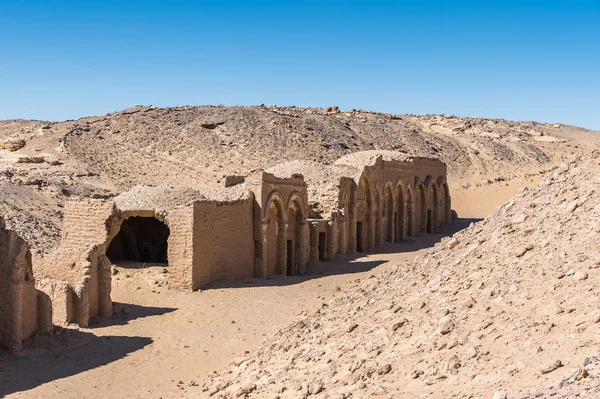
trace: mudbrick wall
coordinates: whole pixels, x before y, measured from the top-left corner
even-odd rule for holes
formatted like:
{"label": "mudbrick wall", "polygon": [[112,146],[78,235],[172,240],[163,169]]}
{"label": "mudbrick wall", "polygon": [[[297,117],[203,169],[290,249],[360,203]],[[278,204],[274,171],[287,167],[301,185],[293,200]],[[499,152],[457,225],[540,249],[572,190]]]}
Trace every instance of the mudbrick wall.
{"label": "mudbrick wall", "polygon": [[254,272],[254,258],[255,254],[253,230],[254,219],[253,214],[254,199],[251,197],[246,199],[231,202],[203,201],[194,203],[193,251],[194,255],[193,264],[193,289],[197,289],[210,281],[222,279],[251,276]]}
{"label": "mudbrick wall", "polygon": [[38,288],[51,298],[53,310],[53,323],[59,325],[76,323],[84,327],[88,325],[89,319],[98,315],[107,316],[112,315],[112,303],[110,298],[111,284],[110,262],[105,255],[105,246],[116,212],[115,204],[110,201],[94,199],[68,201],[65,211],[60,248],[45,257],[37,257],[34,261],[35,278],[39,280]]}
{"label": "mudbrick wall", "polygon": [[51,311],[50,302],[44,294],[36,289],[34,284],[31,256],[27,243],[14,232],[5,229],[4,221],[0,218],[0,346],[16,351],[22,349],[22,341],[38,330],[48,332],[51,328]]}

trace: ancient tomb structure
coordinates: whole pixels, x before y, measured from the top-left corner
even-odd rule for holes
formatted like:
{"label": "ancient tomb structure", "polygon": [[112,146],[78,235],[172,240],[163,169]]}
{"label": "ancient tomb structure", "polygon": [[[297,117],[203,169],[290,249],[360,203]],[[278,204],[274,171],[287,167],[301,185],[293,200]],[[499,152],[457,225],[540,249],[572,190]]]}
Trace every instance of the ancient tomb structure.
{"label": "ancient tomb structure", "polygon": [[293,173],[277,176],[264,171],[259,171],[247,177],[245,184],[254,194],[254,208],[255,276],[265,277],[276,274],[285,276],[298,274],[304,272],[309,258],[309,227],[307,223],[308,208],[307,203],[307,187],[301,174]]}
{"label": "ancient tomb structure", "polygon": [[438,233],[440,224],[451,223],[451,202],[446,177],[446,165],[437,159],[410,157],[402,153],[390,151],[364,151],[350,154],[339,159],[332,166],[310,161],[290,161],[266,170],[278,176],[297,172],[305,178],[308,187],[310,236],[310,261],[333,259],[335,255],[351,252],[367,252],[383,242],[397,242],[422,233]]}
{"label": "ancient tomb structure", "polygon": [[451,200],[446,178],[446,165],[437,159],[412,157],[392,151],[365,151],[344,156],[331,165],[307,161],[293,161],[243,176],[230,176],[225,179],[225,187],[203,194],[192,188],[164,186],[138,186],[111,199],[86,199],[70,201],[65,210],[62,240],[59,249],[49,256],[35,260],[34,269],[40,288],[52,299],[55,324],[77,323],[85,327],[92,316],[111,314],[111,264],[127,267],[159,266],[167,270],[169,285],[174,289],[195,290],[214,280],[251,276],[266,277],[273,275],[289,276],[304,273],[309,262],[334,259],[339,254],[369,251],[383,242],[397,242],[419,234],[439,232],[440,224],[451,223]]}
{"label": "ancient tomb structure", "polygon": [[41,280],[38,286],[52,297],[55,312],[54,322],[58,325],[73,323],[86,327],[91,316],[112,314],[111,289],[111,264],[135,268],[154,266],[164,267],[169,275],[169,285],[174,289],[195,290],[212,280],[249,276],[254,274],[253,197],[251,193],[241,190],[230,190],[233,197],[210,200],[193,188],[162,186],[137,186],[111,199],[84,199],[69,201],[65,210],[60,248],[50,255],[35,261],[36,276]]}
{"label": "ancient tomb structure", "polygon": [[[345,165],[327,165],[312,161],[290,161],[270,168],[266,171],[278,177],[288,176],[294,173],[302,175],[306,182],[307,190],[308,217],[307,221],[309,226],[309,260],[313,262],[319,260],[329,260],[334,259],[337,253],[346,253],[350,249],[346,246],[347,238],[347,231],[346,224],[347,216],[351,211],[353,205],[354,177],[360,174],[363,169]],[[334,238],[337,234],[341,237]]]}
{"label": "ancient tomb structure", "polygon": [[346,232],[347,242],[342,244],[352,251],[365,252],[384,242],[396,242],[423,233],[437,233],[441,224],[451,223],[451,198],[446,180],[447,168],[443,162],[433,158],[411,157],[399,152],[387,151],[365,151],[347,155],[336,161],[335,165],[363,169],[353,178],[355,186],[352,197],[352,204],[346,218]]}
{"label": "ancient tomb structure", "polygon": [[48,332],[52,329],[50,299],[43,293],[35,289],[31,255],[27,243],[14,232],[6,229],[4,220],[0,217],[0,346],[15,351],[21,350],[23,340],[30,337],[35,331]]}

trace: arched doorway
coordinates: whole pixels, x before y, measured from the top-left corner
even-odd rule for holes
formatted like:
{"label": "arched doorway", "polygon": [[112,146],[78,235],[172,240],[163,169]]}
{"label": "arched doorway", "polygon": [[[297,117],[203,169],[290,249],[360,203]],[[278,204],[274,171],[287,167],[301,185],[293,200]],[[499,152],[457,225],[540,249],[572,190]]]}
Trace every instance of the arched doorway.
{"label": "arched doorway", "polygon": [[393,196],[392,189],[388,186],[386,186],[385,193],[386,214],[387,218],[386,235],[386,242],[394,242],[394,237],[395,221],[394,215]]}
{"label": "arched doorway", "polygon": [[302,272],[304,258],[302,254],[304,250],[304,240],[302,228],[305,222],[305,218],[303,209],[298,199],[295,199],[291,201],[288,211],[288,218],[286,252],[286,268],[287,275],[296,275]]}
{"label": "arched doorway", "polygon": [[374,242],[374,231],[372,200],[372,192],[370,183],[364,176],[360,180],[358,188],[357,200],[356,201],[360,203],[355,206],[356,231],[355,235],[356,239],[356,247],[358,252],[365,252],[371,249]]}
{"label": "arched doorway", "polygon": [[448,186],[446,182],[441,184],[440,191],[441,189],[440,197],[439,216],[439,220],[441,224],[449,224],[452,222],[451,217],[451,203]]}
{"label": "arched doorway", "polygon": [[398,242],[404,239],[406,234],[405,231],[405,204],[404,191],[402,186],[398,185],[396,190],[397,194],[397,211],[396,234],[395,241]]}
{"label": "arched doorway", "polygon": [[383,234],[383,214],[384,210],[381,203],[381,198],[379,188],[378,186],[375,190],[375,246],[382,244]]}
{"label": "arched doorway", "polygon": [[439,208],[439,203],[437,186],[435,183],[431,183],[429,189],[428,197],[427,218],[427,233],[439,233],[439,214],[438,216]]}
{"label": "arched doorway", "polygon": [[406,195],[406,202],[407,224],[407,237],[414,237],[414,204],[413,195],[412,191],[408,188]]}
{"label": "arched doorway", "polygon": [[266,265],[265,270],[266,275],[283,274],[285,270],[286,264],[285,244],[286,236],[283,206],[281,199],[278,197],[272,197],[268,204],[266,215],[267,225],[265,234],[266,248],[265,260]]}
{"label": "arched doorway", "polygon": [[425,191],[423,185],[419,184],[417,187],[416,209],[419,222],[419,233],[426,233],[428,224],[427,219],[427,207]]}
{"label": "arched doorway", "polygon": [[106,251],[107,256],[113,264],[118,264],[125,267],[139,267],[138,263],[147,263],[161,265],[168,265],[168,240],[170,233],[169,227],[164,223],[153,217],[149,217],[133,216],[122,221],[118,234],[110,241]]}

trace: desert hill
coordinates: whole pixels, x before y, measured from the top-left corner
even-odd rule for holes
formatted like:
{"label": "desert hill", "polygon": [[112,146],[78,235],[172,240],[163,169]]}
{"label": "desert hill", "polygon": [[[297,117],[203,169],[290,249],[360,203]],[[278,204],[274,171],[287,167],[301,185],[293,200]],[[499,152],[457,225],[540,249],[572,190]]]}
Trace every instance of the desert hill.
{"label": "desert hill", "polygon": [[111,114],[55,123],[17,120],[0,121],[0,211],[8,225],[28,240],[35,252],[47,252],[57,243],[64,200],[76,196],[103,196],[118,193],[137,184],[168,184],[193,186],[203,192],[219,191],[227,174],[246,174],[253,170],[297,159],[329,163],[350,152],[373,149],[396,150],[419,156],[437,156],[448,164],[450,184],[467,186],[502,181],[547,171],[566,161],[575,152],[585,152],[600,144],[600,134],[574,126],[435,115],[393,115],[361,110],[342,112],[336,107],[328,109],[267,106],[243,107],[216,106],[161,108],[139,106]]}
{"label": "desert hill", "polygon": [[326,398],[409,398],[413,397],[444,398],[456,397],[511,398],[597,396],[600,375],[598,351],[600,327],[598,287],[600,283],[600,152],[596,151],[560,167],[533,189],[523,191],[484,220],[436,244],[424,256],[356,284],[354,289],[338,293],[337,298],[267,339],[254,351],[234,361],[228,370],[215,374],[205,383],[203,396],[225,397],[288,398],[307,397]]}

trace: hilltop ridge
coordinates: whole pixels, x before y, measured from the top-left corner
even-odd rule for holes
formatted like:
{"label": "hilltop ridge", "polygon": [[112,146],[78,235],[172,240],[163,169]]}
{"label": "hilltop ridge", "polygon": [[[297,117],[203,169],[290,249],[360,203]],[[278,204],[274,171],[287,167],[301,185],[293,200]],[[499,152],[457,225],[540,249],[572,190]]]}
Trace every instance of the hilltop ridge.
{"label": "hilltop ridge", "polygon": [[414,156],[436,157],[447,163],[450,184],[454,187],[485,184],[544,173],[569,159],[572,154],[588,151],[600,145],[600,133],[567,125],[530,122],[513,122],[500,119],[462,118],[440,115],[395,115],[364,110],[340,111],[336,106],[329,109],[269,106],[235,107],[211,106],[162,108],[138,106],[115,113],[56,123],[18,120],[0,121],[0,186],[4,194],[0,200],[0,214],[4,215],[8,225],[29,241],[35,252],[47,252],[57,243],[64,200],[76,196],[104,196],[117,194],[139,184],[152,185],[161,184],[190,186],[208,193],[221,190],[226,174],[243,175],[257,169],[266,169],[284,162],[300,160],[330,164],[340,157],[353,152],[367,150],[395,150]]}

